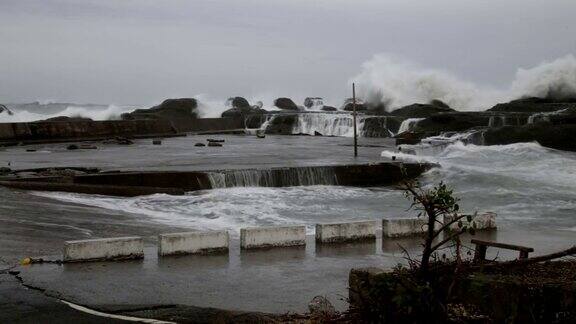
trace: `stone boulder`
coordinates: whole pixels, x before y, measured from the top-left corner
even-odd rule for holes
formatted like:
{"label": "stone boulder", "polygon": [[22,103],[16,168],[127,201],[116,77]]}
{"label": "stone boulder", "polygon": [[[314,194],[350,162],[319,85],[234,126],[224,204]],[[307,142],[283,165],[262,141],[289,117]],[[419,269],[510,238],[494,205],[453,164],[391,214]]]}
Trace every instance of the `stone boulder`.
{"label": "stone boulder", "polygon": [[[249,102],[245,98],[241,97],[234,97],[228,99],[227,104],[231,108],[225,111],[221,115],[221,117],[226,118],[241,118],[245,117],[249,115],[260,115],[268,112],[262,108],[263,104],[259,101],[256,105],[251,106]],[[257,118],[255,119],[251,119],[250,124],[245,127],[252,128],[256,128],[260,126],[250,127],[256,125],[255,121],[261,119]]]}
{"label": "stone boulder", "polygon": [[426,118],[436,114],[456,111],[445,105],[435,104],[420,104],[416,103],[414,104],[402,107],[391,112],[391,114],[395,116],[399,116],[407,118]]}
{"label": "stone boulder", "polygon": [[334,107],[330,106],[324,106],[320,109],[323,111],[337,111],[338,109]]}
{"label": "stone boulder", "polygon": [[279,108],[283,110],[288,110],[297,111],[301,109],[292,101],[292,99],[284,97],[282,97],[274,100],[274,105]]}
{"label": "stone boulder", "polygon": [[534,113],[543,112],[551,112],[573,107],[576,107],[576,98],[571,99],[569,98],[560,101],[548,98],[527,97],[511,101],[507,103],[500,103],[489,109],[487,111],[498,112],[530,112]]}
{"label": "stone boulder", "polygon": [[122,120],[166,120],[172,123],[172,124],[177,130],[181,132],[189,130],[194,123],[198,118],[198,114],[197,110],[198,106],[197,100],[193,98],[182,98],[178,99],[168,99],[164,101],[159,105],[148,109],[138,109],[130,113],[121,114]]}

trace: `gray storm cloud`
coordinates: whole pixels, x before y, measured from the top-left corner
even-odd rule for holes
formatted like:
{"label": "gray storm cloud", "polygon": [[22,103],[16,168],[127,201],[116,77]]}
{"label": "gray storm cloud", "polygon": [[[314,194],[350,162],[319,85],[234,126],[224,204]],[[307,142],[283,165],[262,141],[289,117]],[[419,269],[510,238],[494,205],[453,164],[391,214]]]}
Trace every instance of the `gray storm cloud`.
{"label": "gray storm cloud", "polygon": [[[309,96],[324,96],[329,104],[338,105],[349,93],[348,79],[366,71],[366,65],[415,62],[424,69],[418,73],[429,76],[414,90],[404,89],[398,104],[426,96],[425,92],[449,93],[455,102],[469,101],[469,106],[483,104],[486,91],[496,89],[508,91],[511,83],[518,89],[527,86],[513,79],[518,68],[531,68],[576,52],[573,32],[575,25],[572,15],[576,10],[576,3],[571,0],[519,0],[474,2],[455,0],[438,0],[433,3],[411,0],[308,1],[262,0],[236,1],[129,0],[123,1],[101,0],[3,0],[0,5],[0,102],[23,102],[37,100],[152,105],[167,97],[200,96],[223,102],[228,96],[241,95],[255,99],[288,96],[300,99]],[[379,53],[394,53],[398,59],[392,63],[386,54],[369,59]],[[362,91],[367,93],[379,86],[367,85]],[[372,79],[384,78],[372,72]],[[380,71],[399,69],[387,66]],[[534,89],[544,89],[547,85],[539,85]],[[437,82],[451,86],[436,86]]]}

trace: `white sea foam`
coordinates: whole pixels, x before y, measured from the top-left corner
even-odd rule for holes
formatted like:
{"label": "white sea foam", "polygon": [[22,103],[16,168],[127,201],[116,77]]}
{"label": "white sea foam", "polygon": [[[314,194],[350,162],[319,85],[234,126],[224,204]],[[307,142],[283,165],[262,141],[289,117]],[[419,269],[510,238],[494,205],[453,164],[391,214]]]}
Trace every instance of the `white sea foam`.
{"label": "white sea foam", "polygon": [[15,109],[12,110],[13,115],[9,115],[4,113],[0,113],[0,123],[17,122],[28,122],[42,120],[60,116],[89,118],[93,120],[111,120],[120,119],[120,115],[123,113],[132,111],[137,108],[133,106],[126,106],[110,105],[103,108],[94,107],[70,106],[59,112],[51,114],[44,114]]}
{"label": "white sea foam", "polygon": [[549,62],[544,62],[532,68],[518,70],[514,80],[507,89],[499,89],[484,87],[462,79],[446,70],[425,68],[409,60],[388,54],[379,54],[363,64],[361,72],[350,81],[356,82],[360,98],[372,103],[384,103],[389,109],[393,109],[414,103],[425,103],[435,99],[441,100],[457,110],[484,110],[500,102],[505,102],[525,96],[546,97],[561,99],[568,97],[576,97],[576,59],[572,54]]}

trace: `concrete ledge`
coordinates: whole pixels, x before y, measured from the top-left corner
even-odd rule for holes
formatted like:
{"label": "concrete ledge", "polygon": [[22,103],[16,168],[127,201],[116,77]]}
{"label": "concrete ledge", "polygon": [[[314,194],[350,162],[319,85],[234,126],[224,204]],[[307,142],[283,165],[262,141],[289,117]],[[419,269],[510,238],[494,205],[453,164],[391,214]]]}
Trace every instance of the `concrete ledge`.
{"label": "concrete ledge", "polygon": [[[475,230],[489,230],[497,228],[496,223],[496,218],[497,214],[493,212],[484,212],[486,213],[477,214],[472,220],[473,225],[468,222],[466,218],[462,219],[463,225],[467,226],[475,226]],[[448,222],[453,218],[450,216],[444,216],[444,223]],[[451,225],[451,229],[455,230],[459,228],[457,223]]]}
{"label": "concrete ledge", "polygon": [[209,232],[192,232],[180,233],[160,234],[158,237],[158,254],[162,256],[172,255],[193,254],[205,254],[227,252],[229,249],[229,235],[227,231],[213,231]]}
{"label": "concrete ledge", "polygon": [[111,238],[71,241],[66,241],[64,244],[63,258],[65,262],[99,261],[106,260],[139,259],[144,257],[143,246],[144,246],[142,237],[121,237],[117,238]]}
{"label": "concrete ledge", "polygon": [[[405,218],[383,219],[382,224],[382,233],[383,237],[404,237],[420,235],[425,234],[428,228],[427,224],[427,220],[424,216],[420,218]],[[437,230],[440,226],[437,222],[436,226]]]}
{"label": "concrete ledge", "polygon": [[322,243],[329,243],[346,242],[368,240],[376,240],[376,233],[377,221],[358,221],[356,222],[328,224],[316,224],[316,241]]}
{"label": "concrete ledge", "polygon": [[278,227],[264,227],[242,228],[240,232],[241,249],[250,249],[276,247],[301,246],[306,245],[306,233],[305,226],[282,226]]}

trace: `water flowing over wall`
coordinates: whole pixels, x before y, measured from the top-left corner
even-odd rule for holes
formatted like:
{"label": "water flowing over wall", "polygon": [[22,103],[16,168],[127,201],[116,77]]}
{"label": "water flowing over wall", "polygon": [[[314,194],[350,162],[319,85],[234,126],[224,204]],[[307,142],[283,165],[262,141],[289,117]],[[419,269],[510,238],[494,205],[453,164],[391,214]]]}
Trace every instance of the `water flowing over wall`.
{"label": "water flowing over wall", "polygon": [[326,166],[324,167],[307,167],[278,169],[256,170],[236,170],[208,173],[208,177],[212,188],[243,187],[275,187],[298,186],[323,185],[336,185],[338,184],[334,168]]}
{"label": "water flowing over wall", "polygon": [[398,131],[398,134],[412,130],[418,123],[420,121],[426,119],[424,118],[408,118],[402,122]]}
{"label": "water flowing over wall", "polygon": [[[349,137],[353,137],[353,118],[351,114],[343,113],[303,113],[289,115],[295,119],[290,130],[290,134],[298,134],[330,136]],[[357,126],[358,136],[363,137],[388,137],[394,135],[388,128],[388,116],[373,116],[357,115]],[[286,117],[287,115],[279,114],[268,117],[266,121],[262,124],[261,129],[266,130],[272,124],[276,118]]]}

